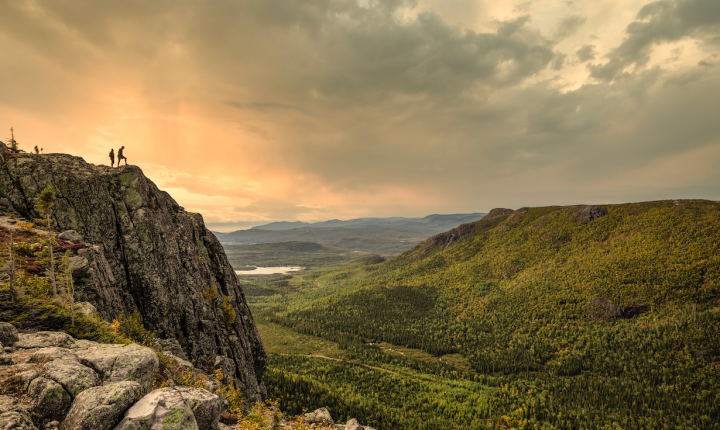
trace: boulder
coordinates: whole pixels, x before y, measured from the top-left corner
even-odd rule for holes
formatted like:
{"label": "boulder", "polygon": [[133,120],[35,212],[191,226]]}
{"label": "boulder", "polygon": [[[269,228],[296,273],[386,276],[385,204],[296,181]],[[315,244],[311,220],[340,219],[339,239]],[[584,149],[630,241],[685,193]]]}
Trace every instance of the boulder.
{"label": "boulder", "polygon": [[12,364],[12,357],[4,352],[5,351],[0,350],[0,365],[8,365]]}
{"label": "boulder", "polygon": [[69,350],[65,348],[55,347],[49,347],[47,348],[42,348],[34,352],[30,358],[30,362],[35,363],[41,363],[49,361],[58,360],[70,360],[79,361],[78,356]]}
{"label": "boulder", "polygon": [[167,351],[171,353],[175,356],[187,361],[188,359],[179,342],[177,339],[156,339],[153,346],[157,349],[163,351]]}
{"label": "boulder", "polygon": [[129,409],[120,423],[116,426],[115,430],[166,429],[181,430],[199,430],[196,420],[191,409],[185,402],[180,392],[171,387],[153,391],[142,398]]}
{"label": "boulder", "polygon": [[66,390],[59,384],[53,380],[42,377],[35,377],[29,384],[27,391],[28,395],[34,402],[33,414],[42,422],[50,421],[63,418],[70,408],[72,401],[70,396]]}
{"label": "boulder", "polygon": [[132,381],[126,381],[108,384],[104,386],[91,388],[79,394],[75,399],[70,410],[60,428],[64,430],[104,430],[111,429],[121,420],[123,415],[142,395],[142,388],[139,383]]}
{"label": "boulder", "polygon": [[89,302],[79,302],[75,304],[76,308],[75,307],[76,312],[81,313],[90,318],[93,314],[97,313],[97,310],[93,304]]}
{"label": "boulder", "polygon": [[83,365],[76,361],[67,359],[69,360],[57,360],[46,363],[43,367],[46,376],[63,386],[73,398],[89,388],[100,385],[101,381],[97,374],[91,369]]}
{"label": "boulder", "polygon": [[345,426],[345,430],[364,430],[363,426],[361,426],[357,420],[358,419],[353,418],[347,422]]}
{"label": "boulder", "polygon": [[0,413],[0,429],[5,430],[37,430],[30,418],[25,414],[19,411],[9,411],[11,412]]}
{"label": "boulder", "polygon": [[18,340],[19,340],[19,336],[16,328],[12,325],[8,323],[4,322],[0,322],[0,343],[5,347],[13,347]]}
{"label": "boulder", "polygon": [[193,364],[183,359],[172,354],[171,352],[167,351],[163,351],[163,355],[171,359],[174,359],[179,367],[180,367],[184,370],[193,370],[194,368]]}
{"label": "boulder", "polygon": [[100,376],[104,384],[123,381],[134,381],[139,383],[144,394],[149,391],[159,366],[157,355],[150,349],[136,344],[124,345],[102,345],[88,342],[85,347],[73,348],[72,351],[78,356],[81,363],[95,370]]}
{"label": "boulder", "polygon": [[186,404],[192,411],[196,421],[199,430],[216,430],[222,410],[222,401],[220,397],[204,389],[184,386],[177,386],[172,389],[179,392]]}
{"label": "boulder", "polygon": [[60,239],[70,241],[81,241],[83,240],[83,236],[81,234],[74,230],[67,230],[60,233],[57,237]]}
{"label": "boulder", "polygon": [[63,332],[51,332],[44,331],[28,334],[19,334],[19,339],[15,345],[16,348],[30,349],[63,346],[74,341],[74,339],[69,335]]}
{"label": "boulder", "polygon": [[305,421],[310,424],[325,424],[334,425],[334,422],[329,411],[324,407],[323,407],[304,415]]}
{"label": "boulder", "polygon": [[38,370],[33,369],[28,369],[28,370],[17,372],[13,377],[17,382],[22,389],[23,390],[27,391],[29,385],[33,380],[39,376]]}

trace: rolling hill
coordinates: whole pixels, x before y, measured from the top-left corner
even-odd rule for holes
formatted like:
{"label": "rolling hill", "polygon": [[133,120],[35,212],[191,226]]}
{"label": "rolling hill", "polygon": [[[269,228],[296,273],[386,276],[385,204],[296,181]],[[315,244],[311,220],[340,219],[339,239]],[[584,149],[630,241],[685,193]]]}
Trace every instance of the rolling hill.
{"label": "rolling hill", "polygon": [[[254,312],[269,321],[338,343],[343,348],[366,356],[379,355],[373,344],[380,341],[424,351],[436,356],[461,355],[469,365],[469,371],[448,368],[440,374],[499,387],[484,416],[514,428],[692,428],[720,428],[720,271],[720,202],[697,200],[676,200],[615,205],[496,209],[479,221],[436,235],[396,258],[376,265],[359,264],[308,274],[299,280],[305,287],[279,301],[249,299]],[[446,428],[462,428],[462,416],[478,418],[467,405],[445,413],[453,423]]]}

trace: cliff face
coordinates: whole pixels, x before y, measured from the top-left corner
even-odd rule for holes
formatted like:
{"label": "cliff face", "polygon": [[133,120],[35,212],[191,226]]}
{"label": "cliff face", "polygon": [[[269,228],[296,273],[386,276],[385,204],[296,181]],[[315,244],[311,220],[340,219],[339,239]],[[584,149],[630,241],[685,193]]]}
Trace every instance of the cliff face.
{"label": "cliff face", "polygon": [[[189,357],[196,360],[197,366],[216,365],[236,375],[249,399],[258,401],[266,392],[261,382],[266,356],[242,290],[218,240],[205,226],[201,215],[184,211],[166,192],[161,191],[135,166],[111,168],[89,164],[81,158],[63,154],[12,154],[0,143],[0,204],[30,220],[40,217],[34,209],[37,195],[48,183],[54,187],[57,200],[52,214],[59,231],[73,229],[82,234],[85,242],[98,246],[82,254],[90,263],[90,280],[79,289],[80,299],[92,302],[106,319],[137,310],[142,315],[145,325],[156,332],[159,338],[178,339]],[[226,297],[237,315],[232,322],[225,318],[220,305]]]}

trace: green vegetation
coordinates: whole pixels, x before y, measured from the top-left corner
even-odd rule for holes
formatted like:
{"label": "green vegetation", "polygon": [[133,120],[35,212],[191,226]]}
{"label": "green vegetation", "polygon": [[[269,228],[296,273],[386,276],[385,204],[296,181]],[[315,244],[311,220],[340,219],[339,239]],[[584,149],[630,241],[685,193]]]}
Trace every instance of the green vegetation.
{"label": "green vegetation", "polygon": [[[443,378],[495,388],[485,390],[478,401],[488,407],[477,407],[455,402],[433,406],[436,414],[446,419],[444,426],[429,420],[413,428],[478,428],[501,425],[514,428],[686,428],[707,429],[720,428],[720,251],[720,204],[706,201],[668,201],[604,206],[606,215],[585,223],[578,207],[533,208],[488,217],[467,227],[436,236],[395,259],[375,265],[352,264],[337,268],[300,274],[280,281],[269,279],[248,284],[246,291],[254,313],[264,320],[337,343],[357,364],[321,361],[296,357],[272,357],[269,388],[281,399],[304,393],[307,407],[320,407],[323,400],[353,407],[378,429],[401,428],[398,421],[372,421],[378,388],[365,380],[364,370],[373,360],[382,368],[415,369],[427,378]],[[380,351],[377,341],[420,350],[434,356],[465,357],[452,365]],[[383,397],[386,419],[402,419],[402,406]],[[394,384],[380,384],[411,403],[419,388],[400,389]],[[289,384],[286,378],[302,374],[304,383]],[[453,391],[446,386],[433,395],[439,399]],[[361,370],[322,369],[353,364]],[[280,402],[291,409],[301,401]],[[335,388],[322,395],[324,384]]]}
{"label": "green vegetation", "polygon": [[249,245],[222,245],[232,266],[237,270],[248,270],[250,266],[299,266],[313,268],[333,267],[369,257],[366,253],[322,245],[311,242],[280,242]]}

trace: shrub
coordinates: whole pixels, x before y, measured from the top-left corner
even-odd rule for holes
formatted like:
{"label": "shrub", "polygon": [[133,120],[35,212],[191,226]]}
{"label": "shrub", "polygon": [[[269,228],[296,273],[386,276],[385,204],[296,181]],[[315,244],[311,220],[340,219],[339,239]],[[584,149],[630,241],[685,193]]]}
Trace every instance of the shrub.
{"label": "shrub", "polygon": [[221,305],[220,305],[222,312],[226,328],[229,332],[231,330],[235,320],[236,316],[236,312],[233,308],[231,304],[231,300],[229,296],[225,296]]}
{"label": "shrub", "polygon": [[155,333],[145,329],[140,314],[136,311],[130,316],[128,316],[123,313],[117,319],[113,320],[112,327],[117,335],[126,337],[135,342],[144,346],[152,347],[155,339]]}

